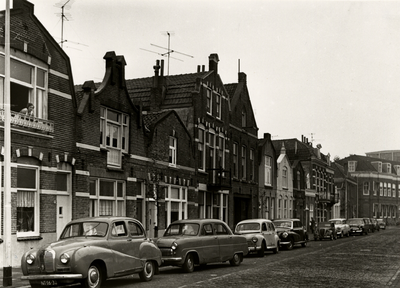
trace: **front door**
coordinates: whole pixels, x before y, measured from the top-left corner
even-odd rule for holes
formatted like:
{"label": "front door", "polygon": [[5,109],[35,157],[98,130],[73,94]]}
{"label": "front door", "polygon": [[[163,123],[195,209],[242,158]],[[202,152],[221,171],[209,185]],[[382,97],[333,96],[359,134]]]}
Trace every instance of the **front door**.
{"label": "front door", "polygon": [[156,219],[156,212],[157,214],[155,203],[154,201],[149,201],[147,202],[146,221],[146,226],[147,234],[149,238],[153,238],[157,235],[155,235]]}
{"label": "front door", "polygon": [[71,211],[70,196],[68,195],[57,195],[57,212],[56,210],[57,216],[57,224],[56,228],[57,238],[58,239],[67,223],[71,222]]}

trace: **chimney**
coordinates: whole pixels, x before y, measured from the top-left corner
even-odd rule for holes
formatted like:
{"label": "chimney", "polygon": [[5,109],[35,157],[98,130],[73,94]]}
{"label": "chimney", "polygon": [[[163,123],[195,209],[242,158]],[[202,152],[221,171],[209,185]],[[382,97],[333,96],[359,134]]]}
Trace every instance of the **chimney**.
{"label": "chimney", "polygon": [[154,76],[153,87],[156,88],[158,87],[159,83],[159,73],[160,67],[159,63],[160,65],[160,60],[156,60],[156,65],[154,66],[153,67],[155,73]]}
{"label": "chimney", "polygon": [[247,75],[243,72],[239,72],[238,77],[238,82],[241,83],[247,83]]}
{"label": "chimney", "polygon": [[218,65],[219,59],[218,54],[214,53],[215,54],[210,54],[209,59],[209,71],[214,71],[216,76],[218,73]]}
{"label": "chimney", "polygon": [[202,72],[205,72],[205,65],[202,65]]}
{"label": "chimney", "polygon": [[199,64],[197,67],[197,73],[200,73],[201,71],[201,66]]}
{"label": "chimney", "polygon": [[267,141],[271,141],[271,134],[269,133],[264,133],[264,139],[269,140]]}
{"label": "chimney", "polygon": [[283,141],[282,140],[282,145],[280,153],[282,154],[286,154],[286,149]]}

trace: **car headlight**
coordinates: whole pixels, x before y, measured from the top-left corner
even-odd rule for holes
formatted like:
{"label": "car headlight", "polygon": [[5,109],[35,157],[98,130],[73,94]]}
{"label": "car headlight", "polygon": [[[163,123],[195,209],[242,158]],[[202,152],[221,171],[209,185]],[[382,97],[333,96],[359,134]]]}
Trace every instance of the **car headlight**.
{"label": "car headlight", "polygon": [[178,243],[174,242],[173,241],[171,248],[172,255],[173,254],[175,254],[178,247]]}
{"label": "car headlight", "polygon": [[288,234],[287,232],[283,232],[282,235],[283,238],[285,238],[289,235]]}
{"label": "car headlight", "polygon": [[60,262],[64,264],[67,264],[69,262],[70,258],[69,254],[65,253],[63,253],[60,257]]}
{"label": "car headlight", "polygon": [[253,243],[257,243],[258,240],[257,237],[252,237],[252,241]]}
{"label": "car headlight", "polygon": [[28,265],[32,265],[34,263],[35,257],[33,254],[28,254],[26,257],[26,262]]}

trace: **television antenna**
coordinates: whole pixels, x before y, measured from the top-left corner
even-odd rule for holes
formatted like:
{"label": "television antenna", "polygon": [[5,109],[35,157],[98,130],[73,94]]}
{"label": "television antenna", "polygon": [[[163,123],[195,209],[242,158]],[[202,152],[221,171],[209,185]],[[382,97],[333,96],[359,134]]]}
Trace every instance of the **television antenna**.
{"label": "television antenna", "polygon": [[173,36],[173,32],[166,31],[162,32],[162,33],[168,36],[168,48],[164,47],[154,44],[150,43],[152,46],[166,50],[168,51],[164,53],[160,53],[142,48],[139,49],[149,52],[155,53],[164,57],[166,57],[168,58],[167,63],[167,75],[169,75],[169,66],[170,58],[184,62],[182,61],[184,60],[177,58],[171,57],[171,53],[175,53],[192,58],[194,58],[194,56],[187,54],[171,49],[170,48],[170,38],[172,34]]}
{"label": "television antenna", "polygon": [[65,3],[65,0],[63,0],[53,6],[60,8],[61,8],[61,14],[60,12],[61,20],[61,42],[59,43],[63,49],[63,43],[68,41],[66,40],[64,40],[63,36],[64,24],[64,20],[65,20],[69,21],[68,16],[71,20],[71,16],[69,13],[65,13],[66,8],[68,11],[71,7],[71,6],[75,0],[67,0]]}

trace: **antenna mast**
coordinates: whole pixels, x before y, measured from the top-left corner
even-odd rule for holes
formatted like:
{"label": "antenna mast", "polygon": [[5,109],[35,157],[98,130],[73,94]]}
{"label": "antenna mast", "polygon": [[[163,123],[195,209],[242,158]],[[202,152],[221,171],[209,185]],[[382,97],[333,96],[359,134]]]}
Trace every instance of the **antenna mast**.
{"label": "antenna mast", "polygon": [[[67,0],[64,4],[61,2],[56,4],[55,6],[61,8],[61,40],[60,44],[62,48],[63,47],[63,43],[67,41],[65,40],[64,39],[63,33],[64,27],[64,20],[65,18],[68,22],[69,19],[66,17],[71,15],[68,14],[68,16],[65,12],[64,13],[65,9],[69,9],[71,4],[68,3],[72,1],[71,0]],[[72,0],[73,3],[74,0]],[[66,5],[70,4],[69,5],[69,6]]]}

